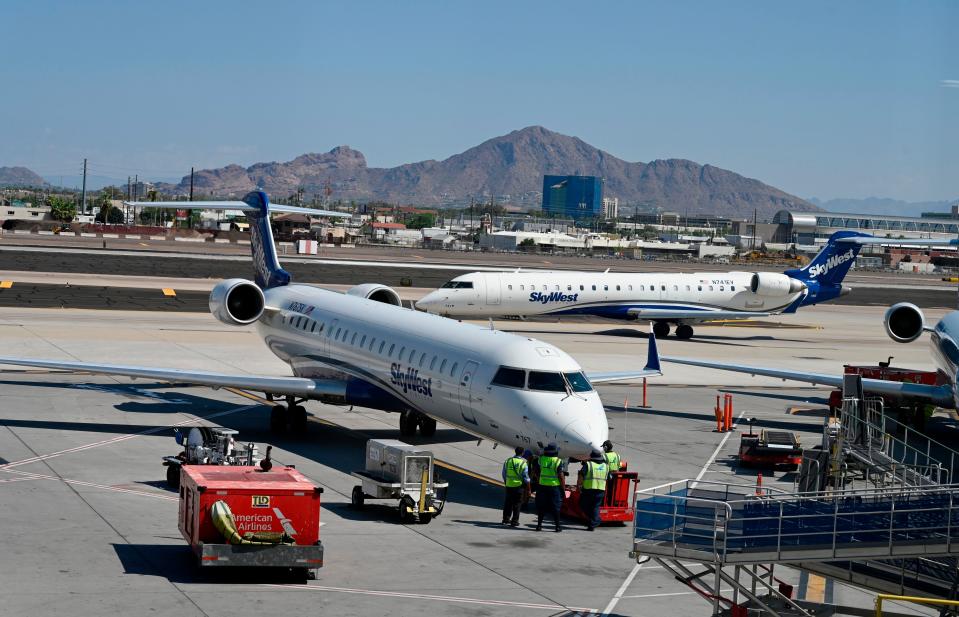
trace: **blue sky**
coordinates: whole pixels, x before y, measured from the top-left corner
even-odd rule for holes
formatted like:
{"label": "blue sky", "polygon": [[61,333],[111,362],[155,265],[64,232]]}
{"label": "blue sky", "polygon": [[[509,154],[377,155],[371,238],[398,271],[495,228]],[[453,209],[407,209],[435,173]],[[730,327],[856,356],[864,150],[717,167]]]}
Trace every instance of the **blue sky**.
{"label": "blue sky", "polygon": [[388,166],[430,158],[442,159],[492,137],[533,124],[575,136],[631,162],[677,157],[727,168],[804,197],[862,197],[874,195],[911,200],[959,198],[959,2],[507,2],[99,2],[3,1],[0,5],[3,59],[0,63],[0,165],[26,165],[48,177],[73,175],[87,156],[94,174],[114,176],[176,177],[202,167],[281,160],[346,144],[363,152],[371,166]]}

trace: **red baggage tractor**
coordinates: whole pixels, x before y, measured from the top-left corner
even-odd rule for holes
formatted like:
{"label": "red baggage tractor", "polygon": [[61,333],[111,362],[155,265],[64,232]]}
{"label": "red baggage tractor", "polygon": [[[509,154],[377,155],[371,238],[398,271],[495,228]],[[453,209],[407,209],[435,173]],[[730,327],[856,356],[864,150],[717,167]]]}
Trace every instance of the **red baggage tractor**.
{"label": "red baggage tractor", "polygon": [[[600,507],[600,519],[602,523],[618,522],[623,523],[633,521],[635,513],[634,497],[639,481],[638,472],[614,471],[609,473],[603,501]],[[585,521],[588,517],[583,513],[579,505],[580,493],[580,487],[576,485],[567,485],[565,489],[561,512],[565,516]]]}
{"label": "red baggage tractor", "polygon": [[[201,566],[255,566],[292,568],[305,574],[323,565],[323,548],[319,538],[320,516],[320,497],[323,490],[292,467],[276,467],[269,471],[249,466],[199,466],[189,465],[182,468],[179,511],[179,529],[198,557]],[[293,539],[294,544],[229,544],[214,524],[210,509],[218,501],[226,502],[232,512],[236,528],[240,536],[247,533],[266,533],[285,534]]]}

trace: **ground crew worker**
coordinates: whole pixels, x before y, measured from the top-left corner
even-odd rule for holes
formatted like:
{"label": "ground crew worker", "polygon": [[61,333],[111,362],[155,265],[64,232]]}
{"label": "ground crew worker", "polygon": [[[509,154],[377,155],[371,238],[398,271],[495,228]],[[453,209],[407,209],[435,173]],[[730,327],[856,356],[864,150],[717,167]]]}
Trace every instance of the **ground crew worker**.
{"label": "ground crew worker", "polygon": [[619,471],[621,468],[621,456],[613,450],[613,446],[610,440],[606,440],[602,445],[605,459],[608,468],[608,472]]}
{"label": "ground crew worker", "polygon": [[543,455],[538,458],[539,476],[536,494],[537,520],[536,531],[541,531],[544,517],[548,513],[552,516],[554,523],[554,532],[562,531],[560,520],[564,473],[562,461],[558,456],[558,448],[556,444],[551,442],[545,447]]}
{"label": "ground crew worker", "polygon": [[515,455],[506,460],[503,467],[502,475],[505,486],[505,496],[502,525],[519,526],[519,511],[524,492],[528,489],[530,480],[529,478],[527,461],[523,457],[524,449],[520,447],[515,447]]}
{"label": "ground crew worker", "polygon": [[608,473],[608,469],[604,455],[598,450],[592,450],[589,461],[584,461],[580,474],[582,485],[580,501],[580,507],[583,513],[587,518],[587,530],[592,531],[601,524],[600,513],[600,508],[603,501]]}

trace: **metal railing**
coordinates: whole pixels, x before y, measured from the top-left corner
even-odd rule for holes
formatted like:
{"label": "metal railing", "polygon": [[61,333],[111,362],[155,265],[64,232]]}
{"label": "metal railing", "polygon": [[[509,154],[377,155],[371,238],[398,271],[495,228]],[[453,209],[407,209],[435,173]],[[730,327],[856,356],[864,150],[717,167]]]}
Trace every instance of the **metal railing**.
{"label": "metal railing", "polygon": [[686,480],[638,492],[634,525],[634,550],[638,553],[721,563],[757,563],[864,558],[880,559],[918,555],[946,555],[959,552],[959,485],[903,489],[899,487],[825,493],[790,493],[771,491],[755,496],[753,486],[702,481],[696,484]]}

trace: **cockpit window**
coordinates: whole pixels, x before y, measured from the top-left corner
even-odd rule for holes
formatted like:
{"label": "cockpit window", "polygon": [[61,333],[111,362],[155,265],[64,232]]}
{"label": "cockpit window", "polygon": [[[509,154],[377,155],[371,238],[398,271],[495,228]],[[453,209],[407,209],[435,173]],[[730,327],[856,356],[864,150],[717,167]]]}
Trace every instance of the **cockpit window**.
{"label": "cockpit window", "polygon": [[550,372],[530,371],[529,376],[528,386],[530,390],[566,392],[566,385],[562,374]]}
{"label": "cockpit window", "polygon": [[502,386],[521,389],[525,387],[526,378],[526,374],[524,370],[520,369],[505,367],[500,367],[492,380],[492,384]]}
{"label": "cockpit window", "polygon": [[573,372],[564,374],[571,387],[574,392],[588,392],[593,390],[588,380],[582,372]]}
{"label": "cockpit window", "polygon": [[459,281],[453,280],[444,284],[441,288],[454,289],[471,289],[474,287],[473,282],[469,281]]}

